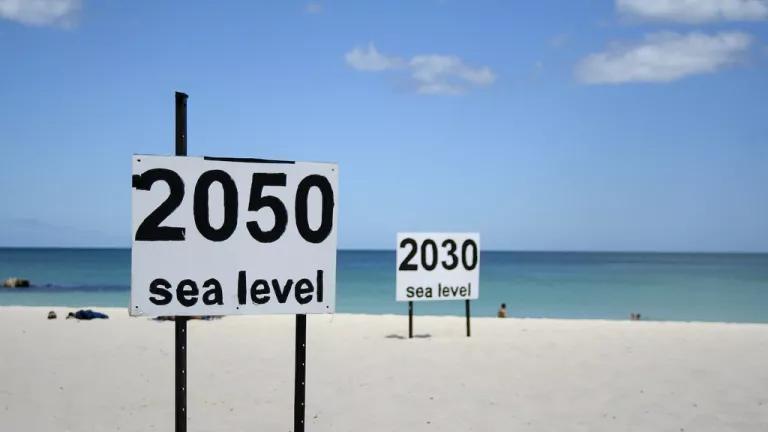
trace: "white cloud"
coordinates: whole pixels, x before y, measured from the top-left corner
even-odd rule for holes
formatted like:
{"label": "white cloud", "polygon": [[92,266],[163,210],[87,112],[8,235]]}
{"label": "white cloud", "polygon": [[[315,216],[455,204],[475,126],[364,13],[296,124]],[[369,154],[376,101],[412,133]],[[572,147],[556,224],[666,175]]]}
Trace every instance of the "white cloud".
{"label": "white cloud", "polygon": [[670,21],[686,23],[699,23],[711,21],[743,21],[762,20],[768,18],[768,0],[616,0],[616,8],[623,15],[647,20],[662,21]]}
{"label": "white cloud", "polygon": [[454,56],[438,55],[421,55],[413,57],[409,63],[411,74],[417,85],[417,92],[425,94],[462,94],[468,86],[484,86],[492,84],[496,77],[488,67],[475,68],[468,66],[459,58]]}
{"label": "white cloud", "polygon": [[0,0],[0,17],[19,22],[28,25],[43,26],[47,25],[67,27],[74,25],[76,15],[81,6],[81,0]]}
{"label": "white cloud", "polygon": [[345,54],[346,63],[356,70],[374,72],[390,70],[401,70],[407,72],[416,92],[422,94],[461,94],[471,87],[486,86],[492,84],[497,78],[489,67],[472,67],[465,64],[461,58],[455,56],[432,54],[415,56],[408,60],[398,57],[381,54],[371,42],[366,48],[357,47]]}
{"label": "white cloud", "polygon": [[405,62],[401,59],[394,57],[386,56],[380,53],[371,42],[366,48],[357,47],[345,54],[345,59],[348,65],[357,70],[364,71],[380,71],[399,68],[404,66]]}
{"label": "white cloud", "polygon": [[304,12],[308,14],[318,14],[322,12],[323,10],[322,4],[318,2],[310,2],[305,5]]}
{"label": "white cloud", "polygon": [[665,32],[647,35],[642,42],[629,45],[615,44],[605,52],[597,53],[588,56],[576,66],[576,76],[581,82],[589,84],[614,84],[632,82],[670,82],[687,76],[713,72],[737,61],[750,45],[751,39],[749,35],[739,32],[727,32],[711,35],[696,32],[687,34]]}

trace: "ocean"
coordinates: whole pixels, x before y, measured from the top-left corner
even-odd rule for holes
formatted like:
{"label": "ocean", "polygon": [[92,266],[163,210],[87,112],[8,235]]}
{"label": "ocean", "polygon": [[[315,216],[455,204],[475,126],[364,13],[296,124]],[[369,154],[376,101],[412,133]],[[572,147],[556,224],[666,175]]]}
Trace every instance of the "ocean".
{"label": "ocean", "polygon": [[[525,252],[483,252],[481,256],[480,283],[480,298],[472,303],[472,316],[494,316],[501,302],[507,304],[509,316],[525,317],[627,319],[631,312],[641,313],[643,319],[685,321],[751,322],[768,323],[768,254],[649,253]],[[30,279],[34,287],[26,289],[0,289],[0,305],[125,307],[127,313],[130,277],[130,249],[113,249],[0,248],[0,278],[19,277]],[[337,313],[407,314],[407,303],[395,302],[395,251],[339,251],[337,267]],[[463,301],[415,302],[415,315],[464,315]]]}

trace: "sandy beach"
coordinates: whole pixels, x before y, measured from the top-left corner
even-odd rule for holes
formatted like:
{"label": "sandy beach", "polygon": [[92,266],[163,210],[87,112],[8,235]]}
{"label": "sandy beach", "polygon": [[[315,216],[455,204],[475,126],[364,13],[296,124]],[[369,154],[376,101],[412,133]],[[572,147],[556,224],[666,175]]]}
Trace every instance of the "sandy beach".
{"label": "sandy beach", "polygon": [[[462,317],[415,317],[416,338],[408,341],[406,316],[344,315],[308,317],[307,423],[310,431],[503,431],[768,431],[768,325],[740,324],[473,318],[473,338],[465,338]],[[62,308],[0,307],[0,425],[6,431],[132,431],[171,430],[173,425],[173,324],[129,317],[125,309],[103,309],[111,319],[86,322],[62,319],[70,309]],[[189,431],[290,430],[292,426],[293,316],[259,317],[228,317],[215,321],[192,321],[189,330]],[[47,321],[47,310],[56,310],[60,319]]]}

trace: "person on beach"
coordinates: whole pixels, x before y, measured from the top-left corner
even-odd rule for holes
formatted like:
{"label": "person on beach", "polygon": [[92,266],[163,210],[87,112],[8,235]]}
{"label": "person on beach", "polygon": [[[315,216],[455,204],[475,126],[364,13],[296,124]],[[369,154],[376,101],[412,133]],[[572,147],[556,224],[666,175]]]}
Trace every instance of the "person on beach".
{"label": "person on beach", "polygon": [[507,314],[506,305],[505,303],[502,303],[497,313],[497,317],[500,318],[506,318]]}

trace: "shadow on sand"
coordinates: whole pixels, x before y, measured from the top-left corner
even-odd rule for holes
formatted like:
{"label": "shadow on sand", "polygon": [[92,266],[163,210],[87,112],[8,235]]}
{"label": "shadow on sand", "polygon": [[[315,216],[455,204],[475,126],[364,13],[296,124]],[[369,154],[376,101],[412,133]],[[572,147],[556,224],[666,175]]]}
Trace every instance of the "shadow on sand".
{"label": "shadow on sand", "polygon": [[[408,337],[397,334],[392,334],[385,336],[386,338],[393,339],[408,339],[406,338]],[[431,338],[431,334],[417,334],[413,335],[413,338],[420,338],[422,339],[427,338]]]}

